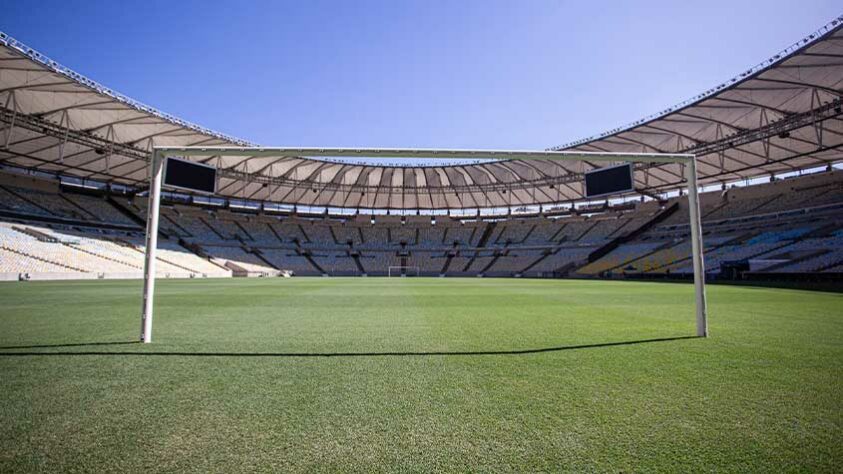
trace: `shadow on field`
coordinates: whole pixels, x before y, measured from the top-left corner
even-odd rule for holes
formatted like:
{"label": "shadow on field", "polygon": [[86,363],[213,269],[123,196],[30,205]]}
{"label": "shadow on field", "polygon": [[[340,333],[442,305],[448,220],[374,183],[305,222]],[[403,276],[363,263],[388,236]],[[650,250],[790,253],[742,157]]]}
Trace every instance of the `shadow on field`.
{"label": "shadow on field", "polygon": [[101,342],[79,343],[62,344],[40,345],[16,346],[0,346],[0,350],[25,349],[52,348],[72,347],[91,346],[121,345],[134,344],[139,343],[139,341],[122,341],[118,342]]}
{"label": "shadow on field", "polygon": [[[62,352],[0,352],[0,357],[15,356],[160,356],[193,357],[341,357],[424,356],[485,356],[508,355],[522,355],[571,350],[600,348],[692,339],[696,339],[700,336],[679,336],[674,337],[603,343],[564,346],[517,350],[483,351],[445,351],[391,352],[296,352],[281,353],[261,352],[252,353],[230,352],[167,352],[145,351],[84,351]],[[97,345],[140,344],[133,340],[132,342],[90,343],[32,346],[0,347],[0,350],[40,348],[68,347]]]}

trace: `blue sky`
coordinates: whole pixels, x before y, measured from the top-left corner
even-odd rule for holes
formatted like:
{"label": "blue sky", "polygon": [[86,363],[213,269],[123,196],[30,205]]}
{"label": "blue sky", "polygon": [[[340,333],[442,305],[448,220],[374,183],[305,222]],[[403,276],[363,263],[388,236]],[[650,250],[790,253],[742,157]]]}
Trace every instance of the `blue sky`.
{"label": "blue sky", "polygon": [[524,0],[518,1],[298,1],[294,2],[136,1],[5,1],[0,29],[77,71],[142,102],[207,127],[267,146],[349,146],[541,149],[598,133],[663,109],[730,78],[818,28],[841,13],[838,1],[743,1],[583,2]]}

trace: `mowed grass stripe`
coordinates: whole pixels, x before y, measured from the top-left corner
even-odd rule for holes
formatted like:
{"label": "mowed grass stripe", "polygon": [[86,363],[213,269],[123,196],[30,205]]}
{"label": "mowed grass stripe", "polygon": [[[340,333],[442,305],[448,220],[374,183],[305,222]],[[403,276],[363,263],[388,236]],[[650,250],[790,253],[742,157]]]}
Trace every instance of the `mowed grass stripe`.
{"label": "mowed grass stripe", "polygon": [[[158,281],[154,343],[0,349],[0,471],[290,471],[294,472],[461,471],[614,471],[777,470],[840,471],[843,428],[843,302],[838,294],[789,290],[709,286],[712,337],[610,346],[601,344],[689,336],[695,333],[691,285],[621,282],[490,279],[292,279]],[[39,282],[0,284],[0,346],[11,347],[134,341],[138,336],[141,286],[137,281]],[[594,348],[524,354],[333,357],[240,356],[276,353],[492,352],[597,344]],[[225,353],[230,356],[128,356],[119,353]],[[3,356],[23,352],[55,355]],[[71,356],[79,351],[109,354]]]}

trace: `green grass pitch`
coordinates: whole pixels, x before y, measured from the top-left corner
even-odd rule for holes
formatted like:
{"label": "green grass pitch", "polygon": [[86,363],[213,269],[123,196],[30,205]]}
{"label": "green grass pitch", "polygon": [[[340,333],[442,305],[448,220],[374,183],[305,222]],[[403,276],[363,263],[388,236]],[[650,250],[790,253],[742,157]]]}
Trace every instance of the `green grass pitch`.
{"label": "green grass pitch", "polygon": [[158,281],[153,344],[138,344],[141,281],[0,283],[0,471],[103,472],[111,471],[220,472],[245,471],[304,472],[451,471],[494,472],[626,471],[784,471],[841,472],[843,468],[843,294],[709,285],[711,338],[694,338],[692,285],[627,282],[494,279],[297,278],[172,281]]}

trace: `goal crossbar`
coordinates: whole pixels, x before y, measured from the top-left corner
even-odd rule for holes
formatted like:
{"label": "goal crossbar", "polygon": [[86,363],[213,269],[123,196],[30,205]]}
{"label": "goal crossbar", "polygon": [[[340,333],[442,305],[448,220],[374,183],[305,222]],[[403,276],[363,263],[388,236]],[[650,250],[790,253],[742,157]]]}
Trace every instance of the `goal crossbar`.
{"label": "goal crossbar", "polygon": [[242,157],[244,162],[252,157],[283,156],[340,158],[347,157],[431,159],[435,160],[450,159],[548,160],[565,161],[656,163],[678,163],[684,165],[684,178],[687,183],[692,250],[697,336],[708,337],[708,331],[702,239],[697,177],[697,161],[695,155],[662,153],[614,153],[567,151],[419,149],[389,148],[247,147],[177,147],[153,146],[150,152],[149,169],[149,197],[147,218],[144,275],[143,304],[141,323],[141,342],[151,343],[157,242],[164,159],[168,157],[212,156]]}

